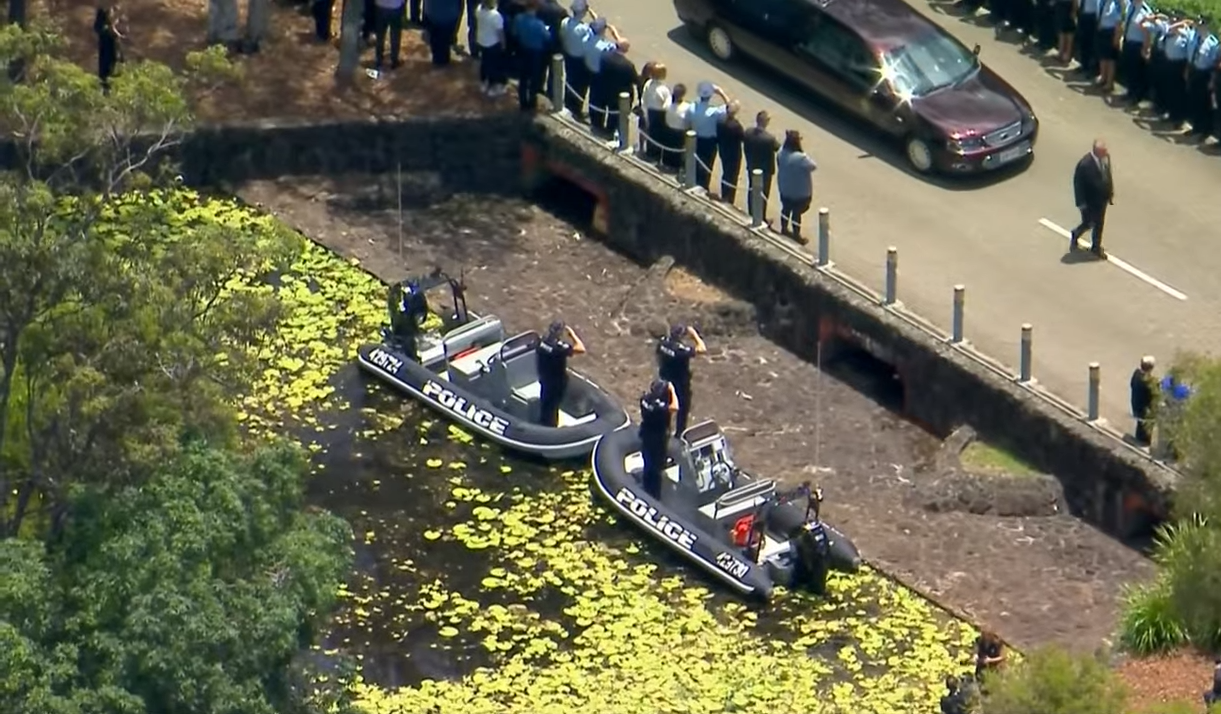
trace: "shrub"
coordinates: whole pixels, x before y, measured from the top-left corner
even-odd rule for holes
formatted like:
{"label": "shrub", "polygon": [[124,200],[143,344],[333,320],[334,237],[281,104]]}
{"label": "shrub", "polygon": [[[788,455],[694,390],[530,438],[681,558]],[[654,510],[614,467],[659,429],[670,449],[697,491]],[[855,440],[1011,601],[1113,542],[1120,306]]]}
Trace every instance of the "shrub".
{"label": "shrub", "polygon": [[1113,714],[1127,710],[1127,690],[1118,677],[1100,657],[1074,655],[1055,647],[1032,652],[1021,661],[1011,664],[988,681],[983,710],[989,714]]}
{"label": "shrub", "polygon": [[1159,577],[1155,582],[1141,586],[1128,588],[1123,597],[1122,615],[1119,627],[1119,639],[1123,648],[1138,655],[1147,655],[1169,651],[1184,645],[1188,639],[1188,633],[1175,606],[1167,577]]}

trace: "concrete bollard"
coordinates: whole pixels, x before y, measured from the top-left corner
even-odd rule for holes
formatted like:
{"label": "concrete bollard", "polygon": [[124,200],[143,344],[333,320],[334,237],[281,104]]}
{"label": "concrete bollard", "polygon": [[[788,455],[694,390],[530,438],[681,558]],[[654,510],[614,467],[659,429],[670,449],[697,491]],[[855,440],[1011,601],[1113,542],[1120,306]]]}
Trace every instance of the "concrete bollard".
{"label": "concrete bollard", "polygon": [[885,305],[894,305],[897,301],[898,277],[898,259],[897,248],[892,246],[887,249],[886,266],[885,293]]}
{"label": "concrete bollard", "polygon": [[827,267],[830,263],[830,258],[829,254],[830,246],[830,224],[829,209],[825,207],[821,207],[818,213],[818,248],[817,265],[820,267]]}
{"label": "concrete bollard", "polygon": [[965,286],[960,284],[954,286],[953,293],[952,334],[952,341],[955,345],[964,342],[965,297]]}
{"label": "concrete bollard", "polygon": [[1032,361],[1033,357],[1032,344],[1032,325],[1028,323],[1022,325],[1021,330],[1021,336],[1019,370],[1019,382],[1025,384],[1032,382]]}
{"label": "concrete bollard", "polygon": [[558,53],[552,56],[551,65],[552,88],[551,97],[552,111],[555,113],[562,113],[566,107],[564,102],[566,93],[567,81],[565,70],[564,56]]}
{"label": "concrete bollard", "polygon": [[693,130],[688,130],[685,135],[684,149],[685,185],[686,188],[692,188],[698,185],[697,180],[696,132]]}
{"label": "concrete bollard", "polygon": [[764,224],[763,207],[763,195],[762,191],[763,181],[763,173],[761,169],[756,168],[751,171],[751,178],[749,198],[749,209],[752,227],[758,228]]}
{"label": "concrete bollard", "polygon": [[1087,419],[1092,422],[1100,420],[1100,364],[1096,362],[1089,363],[1089,379],[1087,409]]}
{"label": "concrete bollard", "polygon": [[631,95],[626,92],[620,92],[618,98],[618,151],[624,152],[632,147],[631,136]]}

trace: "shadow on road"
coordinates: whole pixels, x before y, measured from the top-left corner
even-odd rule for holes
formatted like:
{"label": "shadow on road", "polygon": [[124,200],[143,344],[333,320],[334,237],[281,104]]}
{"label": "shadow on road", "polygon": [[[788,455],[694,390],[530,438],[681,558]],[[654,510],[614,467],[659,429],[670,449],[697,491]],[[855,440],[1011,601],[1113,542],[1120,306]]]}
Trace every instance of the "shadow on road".
{"label": "shadow on road", "polygon": [[[905,161],[901,145],[880,132],[861,126],[848,116],[795,82],[780,77],[748,58],[737,59],[728,63],[718,61],[688,29],[680,25],[667,33],[667,37],[678,46],[707,63],[718,68],[792,112],[861,150],[860,159],[876,159],[903,173],[941,188],[953,191],[973,191],[988,188],[1022,171],[1030,162],[1020,162],[993,172],[966,177],[944,177],[919,174],[910,169]],[[684,77],[680,79],[690,86],[707,78],[699,77]],[[777,126],[772,131],[781,134],[786,127]],[[762,107],[746,111],[748,117]]]}

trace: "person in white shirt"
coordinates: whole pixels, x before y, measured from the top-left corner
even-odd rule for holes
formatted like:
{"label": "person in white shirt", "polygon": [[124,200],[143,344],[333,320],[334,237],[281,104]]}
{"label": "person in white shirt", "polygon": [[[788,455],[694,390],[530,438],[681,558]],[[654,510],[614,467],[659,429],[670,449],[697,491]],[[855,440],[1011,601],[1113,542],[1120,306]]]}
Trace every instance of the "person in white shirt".
{"label": "person in white shirt", "polygon": [[651,158],[657,158],[661,152],[657,145],[668,146],[673,142],[666,127],[666,111],[672,103],[672,93],[665,81],[667,74],[667,67],[661,62],[647,64],[643,73],[646,80],[641,93],[645,133],[651,141],[645,141],[645,155]]}
{"label": "person in white shirt", "polygon": [[663,152],[663,164],[677,169],[682,167],[686,131],[690,128],[690,117],[693,106],[692,102],[685,101],[687,90],[686,85],[679,83],[672,88],[670,104],[665,111],[665,124],[668,136],[667,150]]}
{"label": "person in white shirt", "polygon": [[496,97],[504,94],[506,82],[505,59],[505,20],[497,8],[497,0],[482,0],[476,14],[475,40],[478,47],[481,86],[486,95]]}

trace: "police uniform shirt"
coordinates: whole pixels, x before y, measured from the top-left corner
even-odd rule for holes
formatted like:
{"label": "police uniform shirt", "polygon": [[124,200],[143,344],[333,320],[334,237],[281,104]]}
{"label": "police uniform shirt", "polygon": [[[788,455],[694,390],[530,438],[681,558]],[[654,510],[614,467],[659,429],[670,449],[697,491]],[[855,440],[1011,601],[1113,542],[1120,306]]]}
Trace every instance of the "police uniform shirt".
{"label": "police uniform shirt", "polygon": [[1125,30],[1123,40],[1124,43],[1143,43],[1145,39],[1143,24],[1146,19],[1151,13],[1147,4],[1143,3],[1139,5],[1133,4],[1128,11],[1128,15],[1125,21]]}
{"label": "police uniform shirt", "polygon": [[1195,43],[1196,32],[1194,28],[1186,26],[1181,26],[1167,37],[1164,47],[1166,57],[1170,62],[1186,61]]}
{"label": "police uniform shirt", "polygon": [[583,55],[586,67],[592,74],[598,74],[601,69],[601,64],[604,56],[615,49],[617,43],[591,32],[585,42]]}
{"label": "police uniform shirt", "polygon": [[1097,15],[1099,12],[1101,0],[1081,0],[1079,12],[1084,15]]}
{"label": "police uniform shirt", "polygon": [[1221,46],[1216,35],[1210,33],[1200,41],[1199,40],[1193,56],[1192,66],[1197,70],[1202,71],[1207,71],[1211,70],[1216,66],[1218,57],[1219,50]]}
{"label": "police uniform shirt", "polygon": [[670,339],[665,339],[658,346],[657,351],[660,363],[660,377],[672,383],[677,387],[682,387],[690,382],[690,362],[695,353],[694,349],[678,340]]}
{"label": "police uniform shirt", "polygon": [[550,38],[549,30],[544,22],[536,16],[527,13],[519,15],[515,18],[513,28],[515,37],[520,47],[530,52],[542,52],[547,48]]}
{"label": "police uniform shirt", "polygon": [[584,58],[585,44],[593,34],[589,24],[576,18],[571,17],[562,22],[560,36],[562,48],[565,55],[576,58]]}
{"label": "police uniform shirt", "polygon": [[563,381],[567,375],[566,367],[568,358],[574,353],[573,345],[562,339],[540,341],[536,349],[538,362],[537,366],[540,382],[546,382],[555,383]]}
{"label": "police uniform shirt", "polygon": [[1160,53],[1165,54],[1166,43],[1169,26],[1169,22],[1164,19],[1158,19],[1149,24],[1147,29],[1152,46]]}
{"label": "police uniform shirt", "polygon": [[670,431],[670,414],[668,398],[656,398],[646,395],[640,399],[640,409],[641,421],[639,429],[639,433],[642,439],[663,437]]}
{"label": "police uniform shirt", "polygon": [[690,119],[691,123],[691,128],[695,131],[698,138],[715,138],[717,134],[717,126],[726,114],[727,108],[724,104],[713,105],[709,99],[700,99],[693,107]]}
{"label": "police uniform shirt", "polygon": [[1114,29],[1121,21],[1125,13],[1128,4],[1122,0],[1105,0],[1101,7],[1099,19],[1099,26],[1101,29],[1108,30]]}

